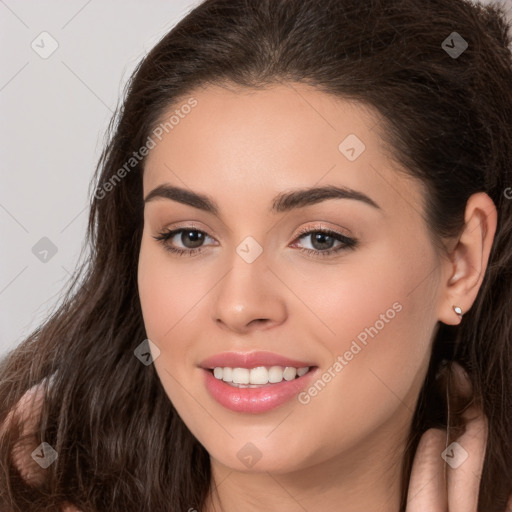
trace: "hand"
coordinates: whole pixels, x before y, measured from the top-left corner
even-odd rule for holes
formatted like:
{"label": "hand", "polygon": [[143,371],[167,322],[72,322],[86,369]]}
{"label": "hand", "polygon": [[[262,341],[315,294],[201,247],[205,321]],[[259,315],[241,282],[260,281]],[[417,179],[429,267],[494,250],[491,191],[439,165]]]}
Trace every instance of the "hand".
{"label": "hand", "polygon": [[[9,426],[14,415],[22,422],[22,435],[27,436],[29,432],[33,432],[37,431],[37,427],[40,416],[42,404],[44,397],[43,388],[39,385],[35,385],[27,391],[13,409],[7,415],[4,422],[0,423],[0,434],[1,436]],[[13,461],[25,482],[33,486],[38,486],[44,484],[44,470],[33,461],[31,454],[39,443],[35,435],[16,443],[13,449]],[[61,510],[63,512],[80,512],[76,507],[66,502]]]}
{"label": "hand", "polygon": [[[479,486],[483,467],[488,431],[488,422],[481,408],[473,402],[461,415],[465,425],[465,431],[455,442],[459,444],[445,454],[447,460],[453,461],[451,465],[443,459],[441,455],[447,447],[447,431],[443,429],[428,429],[421,438],[414,460],[409,485],[406,512],[477,512]],[[472,386],[459,364],[453,363],[455,386],[463,398],[472,397]],[[508,506],[512,505],[512,498]]]}

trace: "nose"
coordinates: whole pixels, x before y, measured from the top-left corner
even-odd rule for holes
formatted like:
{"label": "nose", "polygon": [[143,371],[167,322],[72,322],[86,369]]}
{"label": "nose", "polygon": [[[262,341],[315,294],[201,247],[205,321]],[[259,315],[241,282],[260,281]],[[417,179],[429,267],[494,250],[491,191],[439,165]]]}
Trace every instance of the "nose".
{"label": "nose", "polygon": [[215,288],[215,293],[212,297],[214,302],[213,319],[221,328],[240,334],[247,333],[255,329],[268,329],[284,322],[287,316],[287,311],[285,299],[285,288],[282,283],[269,268],[263,254],[250,264],[236,254],[231,261],[232,265],[230,270]]}

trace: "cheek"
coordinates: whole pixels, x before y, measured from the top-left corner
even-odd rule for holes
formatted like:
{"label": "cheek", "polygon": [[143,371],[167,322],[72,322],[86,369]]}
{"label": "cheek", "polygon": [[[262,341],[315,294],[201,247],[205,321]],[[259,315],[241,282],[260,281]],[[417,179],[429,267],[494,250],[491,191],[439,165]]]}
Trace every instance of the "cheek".
{"label": "cheek", "polygon": [[[181,270],[172,260],[173,256],[166,253],[164,249],[157,245],[145,234],[142,241],[138,267],[138,285],[140,301],[147,333],[149,338],[153,338],[155,343],[164,345],[167,339],[181,339],[174,334],[179,328],[181,323],[187,323],[194,314],[194,306],[205,293],[206,284],[201,284],[202,280],[197,278],[196,274]],[[160,349],[166,349],[163,345]]]}
{"label": "cheek", "polygon": [[[409,249],[397,246],[384,247],[367,258],[361,254],[356,264],[341,265],[335,279],[331,268],[331,280],[315,273],[315,279],[301,280],[299,294],[309,293],[308,305],[323,320],[316,322],[318,331],[324,333],[318,337],[330,355],[324,366],[332,369],[321,375],[321,382],[311,390],[313,396],[303,396],[310,419],[323,417],[327,420],[314,428],[321,430],[320,437],[328,438],[331,430],[342,423],[349,439],[364,436],[397,415],[405,419],[413,412],[430,356],[430,343],[436,325],[435,306],[437,274],[432,272],[437,260],[426,246]],[[325,334],[328,326],[330,334]]]}
{"label": "cheek", "polygon": [[192,358],[197,351],[197,345],[204,337],[204,327],[205,323],[204,306],[207,301],[207,296],[218,279],[216,275],[209,275],[200,264],[193,264],[193,270],[189,263],[180,263],[154,242],[149,236],[144,234],[139,257],[138,272],[138,284],[140,300],[147,337],[158,346],[160,353],[154,364],[170,398],[176,385],[171,375],[184,382],[190,378],[190,369],[198,363]]}
{"label": "cheek", "polygon": [[171,328],[172,313],[174,310],[173,294],[166,275],[166,267],[158,256],[153,248],[150,248],[151,241],[145,240],[145,235],[142,241],[138,267],[138,288],[141,306],[143,314],[144,322],[148,338],[159,345],[158,340],[160,340],[165,329]]}
{"label": "cheek", "polygon": [[335,265],[319,264],[297,260],[279,270],[283,281],[290,284],[297,299],[290,297],[290,310],[296,319],[291,322],[304,323],[312,340],[318,341],[328,349],[331,355],[341,354],[350,349],[353,340],[357,340],[363,348],[373,347],[373,352],[378,353],[383,350],[389,352],[388,358],[408,350],[424,349],[428,331],[432,326],[436,288],[435,275],[428,276],[435,264],[434,256],[423,246],[408,249],[398,244],[382,244],[369,250],[349,253]]}
{"label": "cheek", "polygon": [[[153,363],[161,383],[167,395],[177,410],[184,411],[192,409],[188,394],[183,392],[184,386],[188,388],[187,382],[195,376],[190,374],[193,363],[190,357],[193,341],[201,338],[192,332],[195,326],[202,324],[195,319],[198,304],[205,291],[197,279],[175,269],[177,265],[170,262],[170,257],[161,247],[154,247],[151,239],[144,234],[139,257],[138,272],[138,284],[140,300],[147,337],[158,347],[160,353]],[[201,416],[195,420],[189,418],[186,413],[187,424],[203,423],[205,418]]]}

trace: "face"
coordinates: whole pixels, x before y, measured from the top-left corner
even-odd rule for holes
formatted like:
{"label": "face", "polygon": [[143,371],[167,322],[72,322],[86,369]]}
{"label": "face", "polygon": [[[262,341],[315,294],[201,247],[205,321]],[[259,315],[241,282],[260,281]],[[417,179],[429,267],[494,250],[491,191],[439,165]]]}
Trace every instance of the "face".
{"label": "face", "polygon": [[[197,103],[166,131],[147,157],[143,179],[145,210],[138,274],[139,292],[147,334],[153,345],[154,364],[162,385],[183,421],[211,455],[212,462],[235,470],[287,473],[334,460],[355,467],[362,461],[379,460],[403,441],[427,368],[437,320],[440,274],[438,258],[423,219],[423,189],[420,183],[399,173],[396,164],[389,160],[378,133],[378,117],[369,109],[305,86],[280,84],[266,90],[231,89],[211,86],[191,94]],[[210,205],[194,197],[207,195]],[[166,119],[181,107],[172,106]]]}

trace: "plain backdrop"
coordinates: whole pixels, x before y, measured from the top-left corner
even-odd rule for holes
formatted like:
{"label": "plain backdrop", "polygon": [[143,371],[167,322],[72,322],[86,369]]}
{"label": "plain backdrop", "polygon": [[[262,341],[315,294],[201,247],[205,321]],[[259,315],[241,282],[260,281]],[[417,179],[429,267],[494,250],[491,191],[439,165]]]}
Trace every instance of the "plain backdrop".
{"label": "plain backdrop", "polygon": [[[199,0],[142,1],[54,0],[43,2],[32,0],[22,1],[0,0],[0,116],[0,357],[20,342],[36,327],[42,323],[59,299],[59,295],[75,267],[85,235],[88,212],[88,188],[103,145],[107,126],[121,98],[123,86],[137,63]],[[502,0],[511,14],[512,0]]]}

